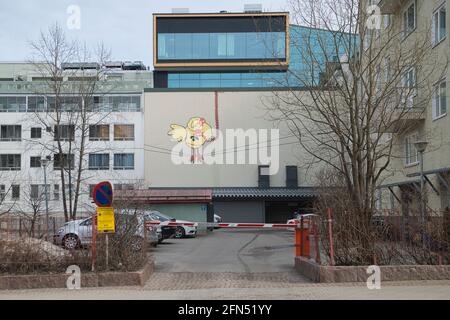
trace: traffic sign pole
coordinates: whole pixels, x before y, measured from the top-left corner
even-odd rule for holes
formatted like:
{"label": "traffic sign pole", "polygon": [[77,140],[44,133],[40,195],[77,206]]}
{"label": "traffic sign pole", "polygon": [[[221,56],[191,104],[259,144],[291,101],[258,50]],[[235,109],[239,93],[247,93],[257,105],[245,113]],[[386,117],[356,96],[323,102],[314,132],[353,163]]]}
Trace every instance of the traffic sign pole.
{"label": "traffic sign pole", "polygon": [[106,240],[105,238],[106,246],[106,271],[110,270],[109,269],[109,243],[108,234],[106,234]]}
{"label": "traffic sign pole", "polygon": [[96,248],[95,247],[95,238],[99,231],[105,234],[105,244],[106,250],[105,254],[106,262],[106,270],[109,270],[109,233],[115,233],[115,227],[114,208],[112,207],[113,199],[113,191],[111,183],[107,181],[105,181],[97,184],[94,188],[92,193],[92,197],[94,201],[97,206],[96,215],[96,220],[95,227],[93,226],[93,233],[95,232],[95,236],[93,235],[93,248],[92,252],[93,256],[92,265],[93,272],[95,268],[95,258],[94,256]]}

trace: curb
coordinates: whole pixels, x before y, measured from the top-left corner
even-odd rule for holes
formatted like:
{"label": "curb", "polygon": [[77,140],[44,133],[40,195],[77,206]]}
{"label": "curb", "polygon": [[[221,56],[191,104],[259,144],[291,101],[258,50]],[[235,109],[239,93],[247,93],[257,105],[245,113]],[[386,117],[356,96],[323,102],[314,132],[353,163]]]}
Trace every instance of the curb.
{"label": "curb", "polygon": [[[368,266],[325,266],[319,265],[313,261],[302,257],[295,257],[295,268],[299,273],[315,282],[322,283],[366,282],[369,275],[367,272]],[[384,266],[380,266],[381,275],[381,281],[409,281],[432,280],[450,280],[450,265],[388,265]]]}
{"label": "curb", "polygon": [[[137,271],[129,272],[104,272],[94,273],[90,272],[81,274],[81,288],[86,287],[102,287],[125,286],[144,286],[154,271],[154,261],[148,261],[143,268]],[[45,288],[67,288],[66,283],[70,274],[37,274],[35,275],[12,275],[0,276],[0,290],[34,289]]]}

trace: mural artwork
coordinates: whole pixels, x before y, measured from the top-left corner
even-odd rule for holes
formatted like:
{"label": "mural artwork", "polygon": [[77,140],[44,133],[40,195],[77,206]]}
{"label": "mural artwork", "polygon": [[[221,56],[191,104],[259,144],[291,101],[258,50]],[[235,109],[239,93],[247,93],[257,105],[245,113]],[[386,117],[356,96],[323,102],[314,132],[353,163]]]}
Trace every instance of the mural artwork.
{"label": "mural artwork", "polygon": [[192,117],[187,123],[186,127],[176,124],[171,124],[168,134],[174,140],[178,142],[184,142],[191,150],[191,162],[193,163],[202,161],[203,157],[201,153],[201,148],[206,142],[210,142],[214,140],[213,131],[212,127],[208,124],[204,118],[200,117]]}

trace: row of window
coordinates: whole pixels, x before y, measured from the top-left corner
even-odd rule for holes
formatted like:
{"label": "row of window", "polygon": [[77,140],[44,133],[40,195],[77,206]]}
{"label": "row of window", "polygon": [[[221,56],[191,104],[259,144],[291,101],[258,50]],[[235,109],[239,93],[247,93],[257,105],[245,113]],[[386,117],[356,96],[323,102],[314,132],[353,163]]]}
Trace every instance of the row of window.
{"label": "row of window", "polygon": [[[115,153],[113,156],[113,170],[134,170],[135,166],[135,158],[133,153]],[[22,157],[21,154],[0,154],[0,171],[17,171],[21,170],[21,161]],[[89,170],[110,170],[110,156],[107,152],[102,154],[89,154]],[[61,154],[54,154],[53,161],[53,167],[56,171],[62,168],[70,169],[74,169],[74,154]],[[30,168],[36,168],[41,167],[41,157],[37,156],[30,156]]]}
{"label": "row of window", "polygon": [[[446,27],[446,3],[444,2],[440,7],[433,12],[432,19],[432,42],[434,46],[439,43],[445,38],[447,34]],[[412,32],[415,30],[417,23],[417,5],[416,0],[413,0],[406,8],[403,13],[403,33],[404,37],[408,36]]]}
{"label": "row of window", "polygon": [[288,84],[286,72],[263,72],[259,73],[168,73],[168,88],[222,88],[229,87],[227,88],[248,87],[283,87]]}
{"label": "row of window", "polygon": [[[134,141],[135,137],[134,128],[134,124],[113,124],[114,132],[114,141]],[[21,141],[22,137],[22,125],[0,125],[0,141]],[[110,141],[110,125],[106,124],[102,124],[100,125],[89,125],[89,141]],[[75,137],[75,125],[59,125],[54,127],[54,140],[67,141],[73,141]],[[42,136],[42,128],[38,127],[33,127],[30,131],[30,139],[40,139]],[[49,127],[45,129],[50,132],[52,128]]]}
{"label": "row of window", "polygon": [[[446,3],[444,2],[441,6],[434,11],[432,15],[432,33],[431,37],[432,45],[434,46],[438,44],[445,39],[447,34],[446,19]],[[416,0],[410,0],[409,4],[405,8],[402,14],[402,33],[403,39],[407,37],[416,29],[417,23],[417,4]],[[386,30],[391,24],[392,16],[388,15],[383,16],[384,26]],[[372,37],[370,32],[369,36],[364,37],[364,48],[368,49]],[[381,41],[381,30],[377,29],[375,32],[376,38]],[[372,0],[367,4],[371,5],[375,4],[376,0]]]}
{"label": "row of window", "polygon": [[[446,77],[434,84],[432,99],[432,116],[433,120],[438,119],[446,115],[448,107],[447,94],[447,86]],[[410,68],[403,74],[402,79],[402,87],[405,91],[401,93],[404,97],[402,102],[406,103],[409,108],[413,107],[413,99],[417,93],[416,89],[417,83],[416,77],[417,77],[415,68]],[[376,76],[377,91],[381,91],[381,67],[377,65]],[[386,82],[390,81],[390,76],[389,72],[390,68],[390,63],[389,58],[385,58],[385,62]]]}
{"label": "row of window", "polygon": [[[5,185],[0,183],[0,201],[5,201],[8,193],[13,201],[20,200],[21,194],[21,186],[18,184],[12,184],[8,190]],[[29,190],[29,200],[45,200],[45,191],[46,187],[45,184],[31,184]],[[47,192],[49,200],[60,200],[60,184],[53,184],[53,193],[51,187],[48,183],[47,185]],[[135,187],[131,184],[114,184],[114,190],[127,190],[132,189]],[[92,191],[96,184],[89,184],[89,196],[92,197]],[[66,185],[66,192],[72,191],[72,194],[74,191],[74,186],[70,187],[69,185]]]}
{"label": "row of window", "polygon": [[[80,97],[68,96],[59,97],[58,104],[55,97],[31,96],[0,96],[0,112],[56,112],[54,111],[69,112],[79,110],[82,105],[82,100]],[[90,102],[86,105],[87,111],[98,112],[137,112],[141,111],[141,98],[139,95],[129,96],[94,96]]]}
{"label": "row of window", "polygon": [[177,60],[181,59],[190,60],[220,60],[224,59],[229,60],[274,59],[283,59],[287,56],[285,50],[286,36],[285,32],[239,32],[235,33],[158,33],[158,60]]}

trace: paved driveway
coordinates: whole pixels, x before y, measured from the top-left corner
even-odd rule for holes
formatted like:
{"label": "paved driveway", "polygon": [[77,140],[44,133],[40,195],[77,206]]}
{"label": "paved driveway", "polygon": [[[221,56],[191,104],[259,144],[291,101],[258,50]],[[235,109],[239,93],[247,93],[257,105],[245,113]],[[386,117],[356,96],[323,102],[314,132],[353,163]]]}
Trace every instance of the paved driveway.
{"label": "paved driveway", "polygon": [[254,229],[216,229],[211,233],[193,238],[166,240],[154,250],[155,263],[157,272],[229,272],[262,273],[293,272],[295,250],[294,245],[294,233],[286,230]]}

